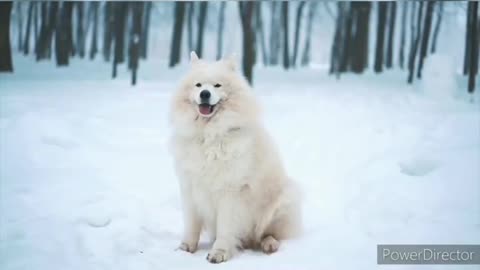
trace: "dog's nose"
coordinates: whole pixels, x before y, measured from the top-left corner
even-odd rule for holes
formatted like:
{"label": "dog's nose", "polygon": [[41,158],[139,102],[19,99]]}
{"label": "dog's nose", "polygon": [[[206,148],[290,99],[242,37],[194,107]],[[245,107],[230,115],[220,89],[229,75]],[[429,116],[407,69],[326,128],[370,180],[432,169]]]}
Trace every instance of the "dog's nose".
{"label": "dog's nose", "polygon": [[200,98],[203,99],[209,99],[211,95],[210,91],[206,90],[202,90],[200,93]]}

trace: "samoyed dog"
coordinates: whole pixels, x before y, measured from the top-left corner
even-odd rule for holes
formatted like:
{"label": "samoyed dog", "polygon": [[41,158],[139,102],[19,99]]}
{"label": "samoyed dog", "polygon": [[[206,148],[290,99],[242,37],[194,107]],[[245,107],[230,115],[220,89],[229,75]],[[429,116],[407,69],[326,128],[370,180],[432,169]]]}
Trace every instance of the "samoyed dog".
{"label": "samoyed dog", "polygon": [[213,245],[206,259],[214,264],[227,261],[241,248],[259,249],[268,254],[278,251],[280,240],[295,236],[300,232],[301,222],[298,189],[287,175],[271,140],[263,127],[259,117],[259,108],[248,83],[237,71],[233,58],[210,62],[199,59],[193,51],[191,57],[191,68],[174,95],[170,114],[173,131],[171,146],[175,161],[175,168],[179,180],[184,216],[184,233],[179,249],[192,253],[196,251],[202,229],[209,233],[213,241]]}

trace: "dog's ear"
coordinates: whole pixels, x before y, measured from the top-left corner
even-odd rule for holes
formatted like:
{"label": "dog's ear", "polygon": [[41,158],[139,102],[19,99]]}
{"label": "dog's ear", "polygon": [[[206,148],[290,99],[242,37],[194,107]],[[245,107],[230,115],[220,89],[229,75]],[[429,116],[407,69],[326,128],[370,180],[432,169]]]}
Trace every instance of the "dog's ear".
{"label": "dog's ear", "polygon": [[223,59],[223,61],[230,70],[235,71],[236,69],[237,64],[236,63],[236,53],[235,55],[234,53]]}
{"label": "dog's ear", "polygon": [[195,52],[196,51],[191,51],[190,56],[190,62],[193,64],[197,63],[199,60],[199,58]]}

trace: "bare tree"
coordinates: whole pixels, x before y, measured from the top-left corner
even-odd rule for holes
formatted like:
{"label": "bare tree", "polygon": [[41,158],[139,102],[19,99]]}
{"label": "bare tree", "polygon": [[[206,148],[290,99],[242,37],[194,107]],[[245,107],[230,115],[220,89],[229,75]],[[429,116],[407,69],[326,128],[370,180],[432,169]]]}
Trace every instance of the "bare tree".
{"label": "bare tree", "polygon": [[184,18],[185,8],[185,2],[175,2],[174,11],[175,16],[174,17],[174,21],[172,37],[171,50],[170,56],[169,67],[173,67],[180,62],[180,51],[181,43]]}
{"label": "bare tree", "polygon": [[402,9],[401,28],[401,38],[400,42],[399,59],[399,64],[402,69],[404,68],[405,49],[406,31],[406,19],[408,11],[408,2],[404,1],[403,3],[402,1]]}
{"label": "bare tree", "polygon": [[256,3],[255,12],[255,24],[258,42],[256,42],[260,48],[262,53],[262,56],[263,64],[266,65],[268,64],[268,59],[266,46],[264,30],[263,23],[262,6],[262,2],[258,2]]}
{"label": "bare tree", "polygon": [[287,69],[291,66],[290,65],[289,57],[290,59],[289,52],[289,2],[284,0],[281,4],[282,21],[283,39],[283,66],[286,70]]}
{"label": "bare tree", "polygon": [[129,67],[132,71],[132,75],[131,84],[136,86],[137,78],[137,72],[139,64],[140,53],[141,49],[142,24],[142,19],[143,15],[144,7],[143,8],[144,3],[140,2],[135,2],[130,4],[132,8],[131,10],[132,16],[132,23],[130,36],[129,47]]}
{"label": "bare tree", "polygon": [[80,1],[75,3],[76,5],[77,16],[76,27],[76,47],[75,45],[76,50],[81,58],[84,58],[85,54],[85,34],[84,23],[85,25],[84,18],[84,3]]}
{"label": "bare tree", "polygon": [[253,82],[253,74],[254,54],[255,56],[254,47],[254,30],[252,26],[252,22],[255,2],[249,1],[247,2],[238,2],[239,6],[240,17],[242,25],[243,41],[243,56],[242,67],[243,73],[251,85]]}
{"label": "bare tree", "polygon": [[269,51],[270,51],[269,63],[272,65],[277,65],[278,63],[279,54],[280,46],[280,37],[281,31],[279,31],[280,27],[279,8],[279,3],[274,1],[270,2],[271,6],[271,10],[270,12],[271,16],[270,27],[270,36],[269,38],[270,42],[270,47]]}
{"label": "bare tree", "polygon": [[144,11],[142,25],[141,46],[141,56],[144,60],[145,59],[147,58],[148,44],[149,37],[150,19],[151,15],[152,3],[153,2],[149,1],[145,3],[144,7]]}
{"label": "bare tree", "polygon": [[383,68],[384,45],[385,31],[386,18],[387,8],[388,3],[386,2],[378,2],[378,12],[377,31],[376,42],[375,55],[374,70],[377,74],[378,73],[382,72]]}
{"label": "bare tree", "polygon": [[313,20],[314,16],[317,5],[317,3],[313,1],[309,3],[309,7],[310,5],[307,22],[307,27],[305,37],[304,46],[301,63],[303,67],[304,66],[308,65],[310,63],[311,47],[311,40],[313,25]]}
{"label": "bare tree", "polygon": [[17,40],[18,51],[23,51],[23,44],[22,40],[23,36],[23,13],[22,9],[23,3],[21,2],[16,2],[16,8],[15,6],[16,11],[17,23],[18,31]]}
{"label": "bare tree", "polygon": [[469,68],[468,73],[469,73],[468,88],[468,93],[473,93],[475,89],[475,82],[477,75],[478,71],[479,53],[479,32],[478,25],[479,27],[478,14],[478,1],[473,1],[468,3],[467,11],[470,15],[469,26],[468,24],[467,32],[470,32],[468,41],[466,42],[470,42],[470,55],[471,55],[469,64]]}
{"label": "bare tree", "polygon": [[421,43],[419,59],[419,64],[417,72],[417,77],[420,78],[422,73],[425,57],[426,59],[428,49],[428,45],[430,36],[432,21],[433,10],[435,2],[436,1],[428,1],[427,6],[424,23],[423,28],[422,43]]}
{"label": "bare tree", "polygon": [[217,57],[215,58],[219,59],[222,57],[223,53],[223,35],[224,25],[225,19],[224,21],[226,2],[224,1],[223,0],[220,4],[219,14],[218,23],[217,43]]}
{"label": "bare tree", "polygon": [[388,41],[387,45],[386,62],[385,64],[386,68],[391,68],[393,65],[393,46],[394,42],[393,41],[394,37],[395,27],[397,3],[394,1],[387,3],[389,4],[388,27]]}
{"label": "bare tree", "polygon": [[204,35],[205,25],[208,9],[208,3],[207,1],[203,1],[199,3],[198,26],[197,40],[196,45],[196,52],[198,56],[198,57],[202,57],[203,51],[203,39]]}
{"label": "bare tree", "polygon": [[436,45],[441,24],[442,20],[443,12],[443,1],[439,1],[437,6],[436,19],[435,30],[434,28],[433,39],[431,45],[431,53],[435,53],[436,51]]}
{"label": "bare tree", "polygon": [[10,40],[10,22],[12,7],[13,5],[11,1],[7,2],[0,2],[0,62],[0,72],[13,72],[12,56]]}
{"label": "bare tree", "polygon": [[[409,56],[408,69],[409,72],[407,82],[412,84],[414,75],[415,67],[415,61],[418,49],[419,42],[421,37],[421,32],[422,28],[421,25],[421,21],[423,13],[423,8],[424,2],[420,0],[419,5],[417,19],[416,29],[415,30],[415,26],[413,18],[413,15],[415,10],[413,7],[412,11],[412,39]],[[414,32],[417,34],[413,34]]]}
{"label": "bare tree", "polygon": [[90,53],[89,55],[90,59],[94,59],[98,50],[97,44],[98,28],[98,18],[99,2],[91,2],[91,9],[93,20],[92,19],[93,27],[92,36],[90,49]]}
{"label": "bare tree", "polygon": [[302,15],[303,10],[306,3],[305,1],[300,1],[297,7],[297,11],[295,23],[294,45],[293,51],[293,55],[291,61],[292,66],[296,66],[297,58],[299,47],[299,43],[300,31]]}
{"label": "bare tree", "polygon": [[114,26],[115,24],[114,33],[114,43],[113,41],[114,49],[114,54],[112,74],[112,78],[116,78],[117,74],[117,65],[124,62],[125,46],[125,34],[127,14],[127,8],[128,2],[115,2],[113,7],[114,9]]}
{"label": "bare tree", "polygon": [[23,50],[24,55],[27,55],[29,52],[30,43],[31,25],[32,25],[33,13],[36,3],[36,2],[31,1],[33,2],[29,2],[27,19],[25,35],[24,39]]}
{"label": "bare tree", "polygon": [[56,26],[55,44],[55,48],[56,60],[58,66],[65,66],[69,64],[69,57],[71,53],[72,49],[72,24],[73,6],[74,2],[64,2],[61,7],[59,19],[60,21]]}
{"label": "bare tree", "polygon": [[114,6],[115,2],[106,1],[104,7],[104,21],[103,28],[104,30],[103,35],[103,55],[105,60],[108,61],[110,60],[112,44],[113,44],[114,33],[115,25],[114,26],[115,21]]}

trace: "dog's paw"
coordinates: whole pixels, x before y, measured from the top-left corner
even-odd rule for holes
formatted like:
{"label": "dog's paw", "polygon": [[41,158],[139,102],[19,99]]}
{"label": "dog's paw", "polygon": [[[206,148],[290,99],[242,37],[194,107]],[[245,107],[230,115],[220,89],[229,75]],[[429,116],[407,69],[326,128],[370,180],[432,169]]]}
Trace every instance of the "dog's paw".
{"label": "dog's paw", "polygon": [[229,258],[227,251],[223,249],[213,249],[215,250],[211,250],[207,256],[207,260],[211,263],[219,263],[227,261]]}
{"label": "dog's paw", "polygon": [[266,236],[261,242],[261,247],[263,252],[267,254],[270,254],[275,252],[279,249],[280,243],[280,242],[273,237],[271,236]]}
{"label": "dog's paw", "polygon": [[185,252],[194,253],[197,249],[197,245],[189,244],[188,244],[184,242],[182,242],[178,248],[178,250],[187,251]]}

